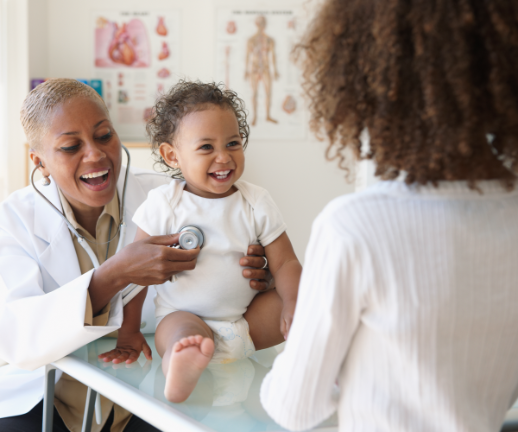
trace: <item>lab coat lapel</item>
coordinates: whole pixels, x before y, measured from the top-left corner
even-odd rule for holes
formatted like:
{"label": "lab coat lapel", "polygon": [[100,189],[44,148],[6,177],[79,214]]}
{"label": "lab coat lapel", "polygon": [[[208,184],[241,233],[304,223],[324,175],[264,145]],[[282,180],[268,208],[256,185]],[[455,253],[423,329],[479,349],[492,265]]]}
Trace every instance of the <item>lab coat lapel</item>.
{"label": "lab coat lapel", "polygon": [[[42,197],[35,193],[35,210],[34,231],[35,235],[44,241],[43,247],[37,251],[40,262],[59,286],[63,285],[80,276],[81,274],[79,264],[69,229],[64,221],[57,213]],[[51,185],[44,187],[37,183],[38,190],[53,204],[61,211],[61,205],[57,188],[55,182],[51,180]]]}
{"label": "lab coat lapel", "polygon": [[[136,235],[137,227],[132,221],[133,216],[138,208],[145,200],[147,196],[146,192],[144,190],[134,174],[130,170],[128,173],[128,178],[126,192],[124,215],[124,220],[126,224],[126,234],[125,245],[132,243]],[[124,178],[126,171],[126,167],[122,165],[117,185],[119,200],[122,200]]]}
{"label": "lab coat lapel", "polygon": [[[60,287],[81,275],[79,264],[69,229],[64,221],[39,194],[35,194],[35,211],[34,234],[46,242],[45,247],[38,251],[39,260]],[[146,197],[146,193],[130,170],[128,177],[124,219],[127,226],[125,245],[133,242],[136,232],[136,225],[132,222],[132,218],[137,209]],[[37,184],[38,189],[61,211],[61,205],[57,188],[53,180],[48,188]],[[117,185],[119,199],[122,199],[122,191],[126,169],[122,166]]]}

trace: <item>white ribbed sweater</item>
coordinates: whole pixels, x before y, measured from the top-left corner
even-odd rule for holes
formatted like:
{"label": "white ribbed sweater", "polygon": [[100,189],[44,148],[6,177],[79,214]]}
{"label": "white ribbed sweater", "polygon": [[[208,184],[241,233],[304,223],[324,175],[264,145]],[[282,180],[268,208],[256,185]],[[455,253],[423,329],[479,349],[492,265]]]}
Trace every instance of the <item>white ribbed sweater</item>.
{"label": "white ribbed sweater", "polygon": [[[314,223],[306,257],[294,321],[285,350],[278,358],[262,385],[261,400],[266,410],[280,425],[293,430],[303,430],[314,426],[338,409],[340,431],[382,432],[479,432],[498,431],[507,410],[518,396],[518,191],[506,192],[498,182],[488,181],[478,184],[483,194],[469,189],[465,182],[441,182],[438,188],[428,187],[416,188],[394,181],[378,183],[364,192],[338,198],[329,204]],[[341,397],[333,399],[332,388],[338,378]]]}

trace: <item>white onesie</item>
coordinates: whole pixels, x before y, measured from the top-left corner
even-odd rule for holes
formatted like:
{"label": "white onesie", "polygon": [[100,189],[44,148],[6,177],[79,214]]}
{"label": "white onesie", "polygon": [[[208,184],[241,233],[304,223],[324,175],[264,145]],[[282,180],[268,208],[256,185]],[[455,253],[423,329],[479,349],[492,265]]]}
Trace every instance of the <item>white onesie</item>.
{"label": "white onesie", "polygon": [[143,231],[152,236],[176,233],[185,225],[194,225],[204,232],[204,244],[198,257],[195,270],[179,273],[174,284],[157,285],[156,309],[157,325],[164,316],[178,310],[190,312],[202,318],[214,332],[216,347],[213,362],[223,363],[250,356],[255,351],[248,333],[248,325],[242,317],[257,292],[249,287],[249,281],[242,276],[243,269],[239,264],[239,259],[246,255],[249,244],[260,244],[265,247],[279,237],[286,229],[281,213],[269,194],[265,189],[240,180],[235,183],[237,191],[229,196],[217,199],[204,198],[185,191],[185,181],[173,180],[170,184],[159,187],[149,192],[147,200],[142,204],[132,219]]}

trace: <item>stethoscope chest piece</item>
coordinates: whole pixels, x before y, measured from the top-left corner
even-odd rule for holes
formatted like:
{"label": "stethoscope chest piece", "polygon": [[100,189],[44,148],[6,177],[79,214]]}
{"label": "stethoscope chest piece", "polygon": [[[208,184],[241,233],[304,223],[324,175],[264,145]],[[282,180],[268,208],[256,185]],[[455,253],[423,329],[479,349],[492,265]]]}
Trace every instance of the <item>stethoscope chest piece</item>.
{"label": "stethoscope chest piece", "polygon": [[204,236],[202,231],[198,227],[189,225],[190,226],[185,226],[180,229],[179,245],[182,249],[187,250],[195,249],[199,246],[200,248],[203,247],[204,240]]}

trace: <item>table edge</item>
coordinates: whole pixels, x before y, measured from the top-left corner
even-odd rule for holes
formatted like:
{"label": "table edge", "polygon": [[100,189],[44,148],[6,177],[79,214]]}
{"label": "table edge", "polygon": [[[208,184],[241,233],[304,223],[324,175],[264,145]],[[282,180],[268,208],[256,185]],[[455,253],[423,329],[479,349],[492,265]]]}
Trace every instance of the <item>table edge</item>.
{"label": "table edge", "polygon": [[151,396],[81,359],[70,355],[52,363],[53,366],[69,375],[124,408],[163,431],[186,432],[214,432],[214,430],[199,422],[161,401]]}

